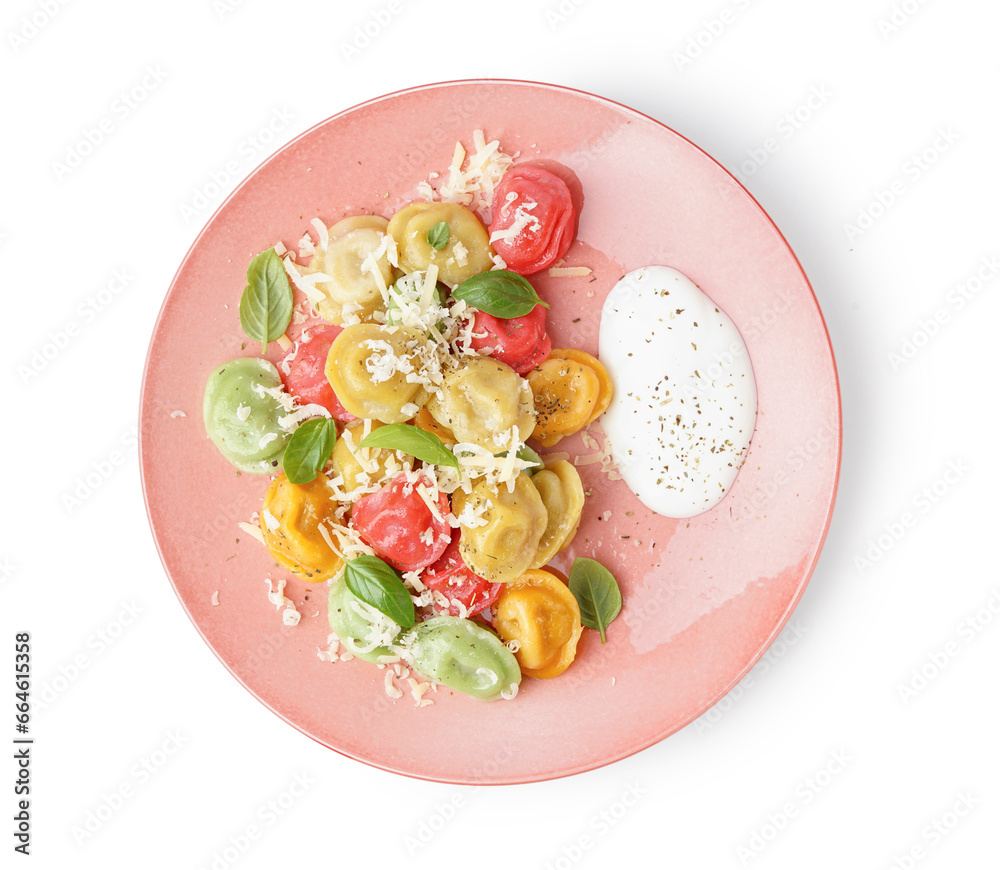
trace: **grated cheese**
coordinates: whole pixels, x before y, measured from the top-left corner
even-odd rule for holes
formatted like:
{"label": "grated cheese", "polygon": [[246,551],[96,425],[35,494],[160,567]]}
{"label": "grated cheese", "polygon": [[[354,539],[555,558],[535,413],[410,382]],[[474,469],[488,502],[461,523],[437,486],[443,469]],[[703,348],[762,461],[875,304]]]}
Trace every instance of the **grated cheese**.
{"label": "grated cheese", "polygon": [[521,471],[535,467],[535,462],[521,458],[517,455],[525,443],[520,439],[517,427],[513,426],[510,431],[499,433],[500,438],[507,443],[506,456],[498,456],[480,445],[469,442],[459,442],[453,447],[453,452],[458,460],[461,476],[459,483],[466,492],[471,491],[472,479],[485,478],[489,484],[496,488],[505,484],[509,492],[513,492],[516,480]]}
{"label": "grated cheese", "polygon": [[328,248],[330,239],[327,224],[317,217],[312,219],[311,224],[316,231],[318,238],[318,249],[324,251]]}
{"label": "grated cheese", "polygon": [[[298,408],[292,412],[278,418],[277,422],[280,427],[287,432],[293,431],[303,422],[307,419],[315,417],[331,417],[329,410],[324,406],[317,404],[309,404]],[[267,433],[274,437],[278,437],[273,433]]]}
{"label": "grated cheese", "polygon": [[262,517],[266,526],[269,531],[275,531],[280,525],[279,521],[266,507],[262,511]]}
{"label": "grated cheese", "polygon": [[[441,201],[456,203],[469,207],[478,212],[486,224],[490,223],[490,212],[495,188],[517,155],[508,155],[501,150],[499,140],[487,141],[482,129],[473,131],[473,152],[471,156],[461,142],[456,142],[447,174],[447,179],[436,192],[429,180],[420,182],[417,187],[419,195],[427,201],[434,201],[439,197]],[[437,179],[437,173],[430,173],[429,179]]]}
{"label": "grated cheese", "polygon": [[434,703],[429,699],[423,700],[423,695],[427,693],[431,688],[431,683],[422,683],[412,677],[408,677],[407,682],[410,688],[411,694],[418,706],[425,706]]}
{"label": "grated cheese", "polygon": [[346,560],[358,555],[375,555],[374,551],[361,538],[359,533],[353,527],[336,524],[328,528],[333,532],[337,539],[337,544],[332,548]]}
{"label": "grated cheese", "polygon": [[472,502],[467,503],[461,513],[458,515],[457,520],[461,527],[472,529],[481,527],[488,524],[488,520],[482,516],[488,510],[489,504],[484,501],[474,505]]}
{"label": "grated cheese", "polygon": [[548,269],[548,274],[553,277],[583,277],[591,274],[592,270],[588,267],[580,266],[575,267],[553,266]]}
{"label": "grated cheese", "polygon": [[321,661],[332,662],[337,661],[340,645],[339,637],[334,633],[329,633],[327,640],[327,648],[317,648],[317,656]]}
{"label": "grated cheese", "polygon": [[299,256],[304,258],[314,256],[316,249],[314,244],[308,233],[304,233],[298,244],[298,252]]}
{"label": "grated cheese", "polygon": [[[418,193],[423,200],[429,202],[435,201],[436,195],[435,191],[428,181],[421,181],[417,186]],[[437,173],[432,173],[430,177],[437,177]]]}
{"label": "grated cheese", "polygon": [[238,527],[262,544],[264,543],[263,535],[259,527],[255,524],[246,521],[237,523]]}
{"label": "grated cheese", "polygon": [[[439,522],[444,520],[436,495],[432,493],[429,487],[424,484],[419,484],[416,488],[417,493],[427,506],[435,520]],[[436,484],[434,488],[436,491]]]}
{"label": "grated cheese", "polygon": [[315,285],[332,281],[332,276],[317,271],[306,274],[301,274],[292,262],[290,257],[285,257],[282,261],[287,274],[293,285],[302,292],[313,305],[326,300],[326,294]]}
{"label": "grated cheese", "polygon": [[341,314],[344,326],[356,325],[362,322],[358,312],[363,311],[363,306],[358,303],[352,302],[346,302],[342,304]]}
{"label": "grated cheese", "polygon": [[403,694],[402,690],[395,686],[393,682],[394,675],[392,670],[387,669],[385,673],[384,688],[386,695],[391,698],[396,699],[401,698]]}
{"label": "grated cheese", "polygon": [[[268,576],[263,579],[268,584],[268,600],[280,610],[283,624],[289,626],[294,626],[299,623],[301,616],[295,607],[294,602],[283,594],[287,582],[283,579],[272,581]],[[277,583],[277,589],[273,588],[273,582]]]}
{"label": "grated cheese", "polygon": [[405,584],[413,588],[418,594],[423,592],[427,589],[420,576],[420,571],[415,570],[406,572],[402,576]]}
{"label": "grated cheese", "polygon": [[458,202],[464,205],[470,204],[472,199],[467,190],[467,184],[461,168],[467,152],[460,142],[456,142],[451,163],[449,167],[449,176],[447,181],[441,188],[442,198],[446,201]]}
{"label": "grated cheese", "polygon": [[438,266],[434,264],[430,264],[427,269],[424,279],[421,295],[420,304],[422,309],[426,310],[433,304],[439,270]]}
{"label": "grated cheese", "polygon": [[360,272],[369,274],[375,281],[381,294],[384,304],[388,307],[389,297],[388,287],[378,263],[384,256],[394,266],[398,266],[398,258],[395,240],[387,234],[383,233],[378,247],[371,251],[361,263]]}
{"label": "grated cheese", "polygon": [[499,682],[499,678],[495,671],[484,667],[481,667],[476,669],[476,674],[484,676],[491,680],[489,686],[494,686]]}
{"label": "grated cheese", "polygon": [[493,244],[498,241],[511,242],[518,238],[526,230],[535,234],[539,232],[541,224],[538,218],[530,213],[539,205],[536,201],[519,205],[515,211],[514,221],[505,229],[494,231],[490,237],[490,243]]}

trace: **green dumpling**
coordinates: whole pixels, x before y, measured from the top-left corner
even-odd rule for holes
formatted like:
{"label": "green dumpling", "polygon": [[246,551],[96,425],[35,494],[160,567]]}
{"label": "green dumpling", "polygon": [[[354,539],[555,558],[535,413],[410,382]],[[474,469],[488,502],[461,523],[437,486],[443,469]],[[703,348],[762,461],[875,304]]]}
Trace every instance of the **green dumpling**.
{"label": "green dumpling", "polygon": [[510,698],[521,680],[521,672],[515,656],[492,632],[468,619],[446,615],[442,615],[427,620],[417,625],[417,637],[412,647],[414,669],[422,676],[479,700],[490,701],[499,699],[503,694]]}
{"label": "green dumpling", "polygon": [[278,420],[287,414],[277,399],[263,391],[283,387],[279,373],[270,362],[261,358],[251,357],[235,359],[218,367],[209,377],[204,393],[203,412],[205,427],[211,440],[227,460],[242,471],[261,474],[275,473],[281,471],[281,459],[291,435],[279,426]]}
{"label": "green dumpling", "polygon": [[360,600],[351,592],[342,574],[330,581],[330,588],[328,598],[328,619],[331,631],[335,633],[348,652],[357,657],[370,662],[378,662],[380,657],[390,657],[394,655],[387,646],[379,646],[369,649],[371,642],[367,640],[374,627],[372,622],[363,613]]}

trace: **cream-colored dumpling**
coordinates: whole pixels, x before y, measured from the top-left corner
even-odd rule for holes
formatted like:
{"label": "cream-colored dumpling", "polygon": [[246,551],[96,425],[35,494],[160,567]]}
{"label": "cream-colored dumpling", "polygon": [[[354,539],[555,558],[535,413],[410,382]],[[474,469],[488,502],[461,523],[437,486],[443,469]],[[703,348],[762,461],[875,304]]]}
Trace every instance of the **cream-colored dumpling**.
{"label": "cream-colored dumpling", "polygon": [[316,305],[320,317],[333,324],[343,325],[345,305],[363,321],[370,320],[374,311],[385,307],[381,288],[373,272],[363,268],[364,262],[381,248],[384,252],[375,259],[375,266],[386,286],[393,283],[393,273],[384,244],[388,222],[384,218],[369,215],[345,218],[329,228],[329,241],[325,247],[318,247],[305,273],[322,272],[332,279],[315,285],[326,297]]}
{"label": "cream-colored dumpling", "polygon": [[444,375],[440,390],[428,403],[428,410],[437,422],[451,430],[459,441],[478,444],[495,453],[506,449],[509,443],[509,436],[498,437],[516,425],[519,439],[523,441],[531,435],[535,424],[535,415],[533,395],[527,381],[502,362],[488,357],[474,357],[462,360],[458,366]]}
{"label": "cream-colored dumpling", "polygon": [[359,215],[344,218],[332,225],[328,231],[330,241],[334,241],[352,231],[360,229],[375,229],[385,233],[389,224],[385,218],[375,215]]}

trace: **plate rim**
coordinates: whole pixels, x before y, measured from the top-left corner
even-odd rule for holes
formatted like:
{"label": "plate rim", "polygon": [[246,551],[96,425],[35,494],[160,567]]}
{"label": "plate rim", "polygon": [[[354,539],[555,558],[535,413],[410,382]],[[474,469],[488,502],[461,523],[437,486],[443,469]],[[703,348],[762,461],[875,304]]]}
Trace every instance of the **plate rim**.
{"label": "plate rim", "polygon": [[[144,510],[160,563],[183,610],[206,646],[234,679],[268,710],[325,749],[378,770],[423,781],[443,784],[505,786],[552,781],[596,770],[626,759],[657,744],[681,731],[717,704],[748,674],[770,648],[798,606],[811,580],[823,551],[836,506],[843,456],[843,403],[836,357],[824,314],[811,282],[799,258],[783,233],[760,203],[738,178],[702,147],[664,122],[617,100],[574,87],[525,79],[484,78],[452,79],[401,88],[360,102],[321,120],[282,145],[249,171],[206,220],[181,260],[170,281],[151,331],[141,378],[138,412],[138,445],[140,478]],[[210,642],[182,596],[166,563],[151,513],[146,470],[148,459],[142,425],[149,415],[147,386],[153,350],[163,322],[166,309],[180,277],[206,234],[229,203],[269,164],[319,129],[361,109],[404,95],[447,87],[489,84],[537,88],[580,96],[651,122],[687,143],[734,181],[771,227],[792,259],[805,286],[809,290],[830,361],[836,418],[836,451],[824,526],[815,543],[813,554],[792,597],[770,633],[744,667],[719,691],[680,723],[636,746],[596,763],[588,762],[553,773],[492,779],[460,778],[417,773],[356,755],[324,742],[279,711],[250,687],[229,665]]]}

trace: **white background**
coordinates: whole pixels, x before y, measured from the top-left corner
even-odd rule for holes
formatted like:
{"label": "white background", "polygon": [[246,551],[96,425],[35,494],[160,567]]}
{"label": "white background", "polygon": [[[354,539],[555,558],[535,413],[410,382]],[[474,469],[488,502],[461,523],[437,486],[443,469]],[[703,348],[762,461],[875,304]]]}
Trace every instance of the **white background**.
{"label": "white background", "polygon": [[[4,257],[4,451],[7,456],[0,558],[0,671],[11,675],[14,631],[32,632],[35,699],[32,780],[33,855],[22,862],[40,867],[272,868],[279,866],[588,867],[948,868],[994,866],[1000,783],[996,665],[1000,648],[1000,582],[995,565],[996,408],[998,193],[997,5],[989,0],[841,0],[700,0],[656,5],[623,0],[470,3],[189,0],[167,4],[7,0],[0,15],[3,134],[0,144],[0,251]],[[530,786],[472,789],[410,780],[369,768],[321,747],[264,709],[221,666],[184,615],[157,558],[142,505],[134,431],[146,345],[172,275],[201,226],[240,178],[212,178],[235,159],[242,177],[283,143],[326,117],[369,98],[412,85],[468,77],[524,78],[573,86],[618,100],[662,120],[707,150],[744,181],[789,240],[814,285],[831,333],[840,372],[845,426],[840,495],[824,553],[804,597],[777,645],[728,698],[690,727],[630,759],[571,779]],[[0,782],[5,854],[11,855],[14,766],[7,760]],[[14,738],[12,679],[7,679],[0,739]],[[101,481],[77,504],[66,499],[96,469]],[[90,149],[86,140],[104,119],[103,140]],[[117,288],[98,312],[87,300]],[[200,191],[208,204],[184,216]]]}

